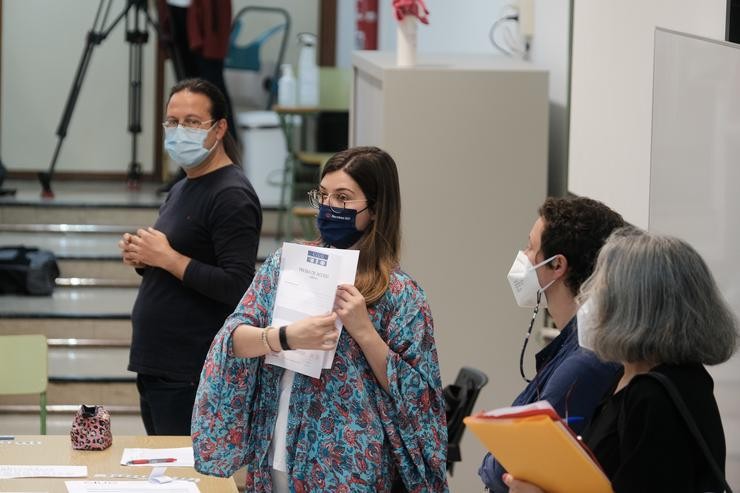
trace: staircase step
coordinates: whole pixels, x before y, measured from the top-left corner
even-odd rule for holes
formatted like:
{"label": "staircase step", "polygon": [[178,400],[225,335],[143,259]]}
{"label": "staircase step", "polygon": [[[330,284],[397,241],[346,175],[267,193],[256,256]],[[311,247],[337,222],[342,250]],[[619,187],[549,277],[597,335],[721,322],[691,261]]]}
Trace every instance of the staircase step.
{"label": "staircase step", "polygon": [[60,288],[71,287],[92,287],[115,288],[134,288],[139,286],[139,281],[135,279],[126,280],[107,278],[92,278],[70,277],[61,277],[56,278],[55,285]]}
{"label": "staircase step", "polygon": [[102,233],[106,232],[110,233],[131,231],[143,226],[153,224],[158,214],[158,208],[150,208],[100,207],[24,206],[15,206],[1,205],[0,210],[0,221],[5,229],[22,230],[18,225],[29,224],[44,224],[61,226],[54,230],[61,231],[75,231],[75,228],[65,228],[64,225],[106,225],[107,227],[96,231]]}
{"label": "staircase step", "polygon": [[90,340],[90,339],[119,341],[124,344],[130,344],[132,330],[130,319],[92,319],[25,318],[21,317],[15,318],[3,318],[0,312],[0,335],[43,334],[49,339],[65,339]]}
{"label": "staircase step", "polygon": [[[5,229],[2,235],[2,245],[24,245],[52,251],[59,260],[65,259],[72,260],[105,260],[114,259],[120,261],[121,255],[118,243],[121,238],[121,234],[115,233],[105,233],[93,234],[82,232],[29,231],[25,232],[18,231],[9,232]],[[49,227],[62,225],[44,225],[35,224],[24,226]]]}
{"label": "staircase step", "polygon": [[112,279],[124,281],[137,285],[139,284],[141,277],[134,269],[124,264],[119,256],[113,259],[86,259],[82,260],[58,259],[58,263],[60,271],[60,276],[70,278],[74,277],[102,279]]}
{"label": "staircase step", "polygon": [[[78,406],[82,403],[108,406],[125,406],[138,409],[139,401],[138,391],[134,382],[107,382],[103,383],[89,382],[49,382],[47,389],[47,401],[49,406],[62,405],[73,405]],[[38,406],[39,400],[38,396],[29,395],[0,396],[0,405],[5,406],[14,405]],[[15,410],[21,410],[17,406]]]}
{"label": "staircase step", "polygon": [[[158,212],[144,209],[107,208],[103,209],[79,209],[57,208],[21,207],[7,207],[0,202],[0,232],[10,233],[80,233],[107,235],[120,235],[126,232],[133,232],[142,227],[153,225],[157,218]],[[262,236],[276,236],[278,220],[278,210],[263,210]],[[295,238],[301,238],[301,230],[298,221],[293,221],[293,233]]]}
{"label": "staircase step", "polygon": [[127,370],[129,355],[129,347],[102,348],[98,347],[50,347],[48,354],[48,372],[50,380],[71,382],[92,381],[103,379],[117,381],[133,381],[135,375]]}
{"label": "staircase step", "polygon": [[134,301],[137,294],[137,288],[66,288],[55,290],[51,296],[26,296],[10,295],[0,296],[0,318],[8,318],[85,319],[91,318],[129,320]]}

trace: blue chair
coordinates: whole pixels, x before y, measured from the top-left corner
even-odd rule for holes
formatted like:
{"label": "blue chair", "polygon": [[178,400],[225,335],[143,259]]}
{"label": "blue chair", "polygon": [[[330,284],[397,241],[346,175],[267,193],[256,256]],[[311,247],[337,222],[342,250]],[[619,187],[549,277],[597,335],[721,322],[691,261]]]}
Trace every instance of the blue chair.
{"label": "blue chair", "polygon": [[[262,68],[261,56],[262,46],[278,33],[282,33],[279,51],[277,55],[274,72],[270,80],[265,81],[265,90],[269,91],[267,110],[271,109],[275,101],[277,90],[277,81],[280,75],[279,71],[284,57],[290,30],[290,16],[285,9],[279,8],[256,6],[249,6],[242,9],[235,15],[231,30],[229,50],[224,61],[225,68],[257,72]],[[282,18],[281,22],[265,30],[245,45],[238,45],[237,41],[245,26],[245,16],[251,13],[273,14]]]}

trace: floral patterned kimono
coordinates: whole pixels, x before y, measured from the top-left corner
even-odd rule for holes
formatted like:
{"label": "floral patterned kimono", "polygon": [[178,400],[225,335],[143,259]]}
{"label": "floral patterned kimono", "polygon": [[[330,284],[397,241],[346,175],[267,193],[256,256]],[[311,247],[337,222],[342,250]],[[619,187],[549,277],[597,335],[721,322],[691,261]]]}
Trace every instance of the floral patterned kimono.
{"label": "floral patterned kimono", "polygon": [[[392,273],[389,288],[380,300],[367,310],[371,321],[390,349],[387,363],[388,393],[380,386],[359,346],[345,329],[339,340],[332,368],[323,370],[320,380],[296,373],[289,405],[287,437],[287,464],[291,490],[297,492],[385,492],[402,485],[409,492],[448,492],[446,477],[447,435],[444,404],[431,316],[424,292],[411,277],[397,269]],[[196,470],[205,474],[227,477],[243,466],[247,467],[247,492],[271,492],[271,467],[268,463],[268,452],[277,416],[282,368],[265,364],[263,357],[238,358],[233,355],[231,335],[240,323],[264,328],[269,325],[279,274],[279,255],[278,251],[266,261],[238,306],[214,339],[202,371],[192,422]]]}

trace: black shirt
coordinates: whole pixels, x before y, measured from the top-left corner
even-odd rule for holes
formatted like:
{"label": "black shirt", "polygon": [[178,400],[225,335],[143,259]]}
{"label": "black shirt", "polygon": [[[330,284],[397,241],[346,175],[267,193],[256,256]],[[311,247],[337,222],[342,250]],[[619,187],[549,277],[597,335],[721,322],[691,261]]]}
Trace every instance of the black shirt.
{"label": "black shirt", "polygon": [[[723,487],[712,473],[707,461],[667,392],[658,381],[643,375],[638,375],[625,387],[605,401],[597,411],[591,424],[584,433],[584,439],[602,466],[616,493],[663,492],[680,492],[695,493],[723,491]],[[677,388],[718,465],[724,470],[725,460],[725,438],[719,412],[713,393],[713,381],[703,365],[659,365],[652,370],[668,377]]]}
{"label": "black shirt", "polygon": [[185,178],[176,184],[161,207],[154,228],[164,233],[173,249],[191,259],[181,281],[164,269],[148,268],[142,270],[143,277],[132,313],[133,335],[128,370],[139,373],[188,380],[197,380],[212,340],[226,318],[233,310],[253,279],[262,219],[261,208],[256,193],[240,168],[233,164],[194,179]]}

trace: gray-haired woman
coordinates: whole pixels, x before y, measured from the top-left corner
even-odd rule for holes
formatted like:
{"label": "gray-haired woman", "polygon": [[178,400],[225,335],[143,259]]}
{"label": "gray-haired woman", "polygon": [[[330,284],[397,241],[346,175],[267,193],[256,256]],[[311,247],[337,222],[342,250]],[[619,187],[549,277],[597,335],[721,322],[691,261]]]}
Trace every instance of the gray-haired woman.
{"label": "gray-haired woman", "polygon": [[[583,331],[581,342],[604,360],[623,362],[625,372],[610,398],[601,405],[583,437],[599,461],[617,493],[644,491],[697,492],[724,491],[721,480],[713,471],[670,396],[660,382],[647,373],[663,375],[674,385],[708,446],[710,453],[723,473],[726,453],[724,433],[713,391],[713,381],[703,365],[719,364],[729,359],[737,348],[737,326],[735,318],[722,298],[706,264],[691,246],[679,239],[652,234],[627,227],[614,233],[600,252],[595,271],[582,287],[580,299],[583,303],[579,312],[579,331]],[[503,479],[514,493],[540,492],[540,488],[507,475]]]}

